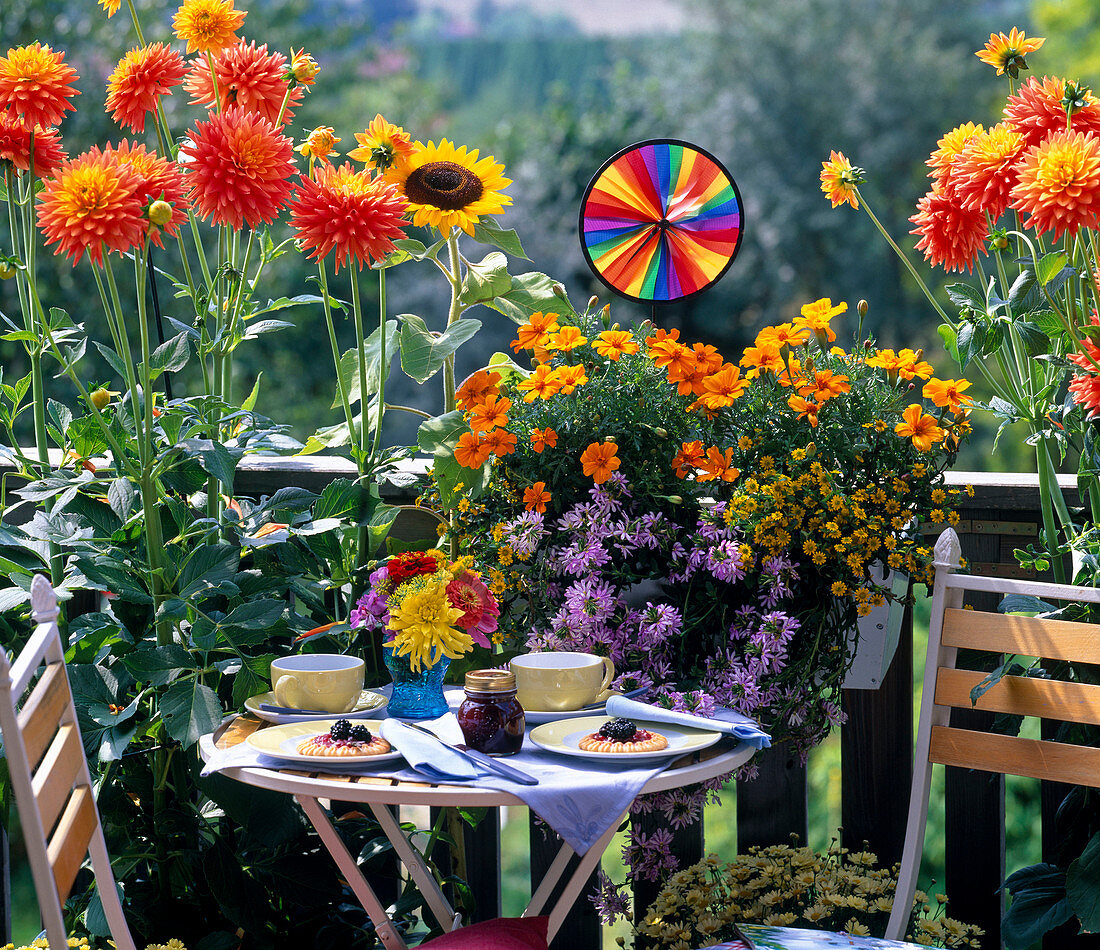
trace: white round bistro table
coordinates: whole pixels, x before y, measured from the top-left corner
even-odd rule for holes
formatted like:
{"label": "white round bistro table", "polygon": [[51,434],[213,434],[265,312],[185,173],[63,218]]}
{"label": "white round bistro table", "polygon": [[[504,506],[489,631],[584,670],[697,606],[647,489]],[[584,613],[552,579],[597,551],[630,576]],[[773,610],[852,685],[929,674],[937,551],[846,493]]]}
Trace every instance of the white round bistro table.
{"label": "white round bistro table", "polygon": [[[472,783],[459,785],[403,781],[366,775],[340,775],[316,771],[254,767],[224,768],[221,773],[232,780],[295,797],[375,926],[379,937],[387,950],[407,950],[405,942],[339,836],[319,800],[352,802],[367,805],[423,895],[434,917],[446,932],[456,928],[460,921],[421,856],[401,831],[400,823],[387,806],[402,805],[477,807],[524,806],[524,802],[510,793]],[[734,770],[749,760],[756,750],[750,746],[724,739],[714,746],[681,758],[650,780],[638,794],[662,792],[706,781]],[[626,812],[582,856],[549,913],[549,938],[553,938],[625,818]],[[199,749],[204,762],[217,750],[235,746],[266,724],[248,714],[228,718],[219,729],[200,738]],[[533,895],[522,916],[540,915],[575,853],[565,842]]]}

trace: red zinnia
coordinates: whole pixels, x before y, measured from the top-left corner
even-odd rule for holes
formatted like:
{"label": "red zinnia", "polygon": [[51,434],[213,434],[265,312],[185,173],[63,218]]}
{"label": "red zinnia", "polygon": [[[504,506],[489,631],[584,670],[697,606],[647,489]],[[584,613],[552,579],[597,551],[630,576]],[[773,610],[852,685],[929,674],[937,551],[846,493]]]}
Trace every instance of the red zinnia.
{"label": "red zinnia", "polygon": [[395,187],[377,179],[372,180],[367,172],[356,172],[348,162],[337,168],[318,167],[316,181],[303,177],[292,206],[290,224],[297,233],[303,249],[311,249],[310,258],[321,260],[334,250],[336,271],[352,257],[361,268],[372,260],[381,260],[395,249],[394,241],[404,237],[404,215],[408,204]]}
{"label": "red zinnia", "polygon": [[1056,242],[1065,231],[1075,235],[1081,227],[1097,227],[1100,223],[1100,137],[1079,132],[1059,131],[1026,151],[1018,167],[1018,181],[1011,193],[1014,208],[1031,215],[1025,225],[1042,234],[1053,229]]}
{"label": "red zinnia", "polygon": [[979,209],[963,209],[958,195],[945,193],[934,188],[919,200],[917,213],[908,219],[916,226],[910,233],[920,235],[916,248],[923,251],[926,259],[934,265],[942,265],[946,270],[971,271],[978,252],[985,253],[984,243],[989,232],[985,214]]}
{"label": "red zinnia", "polygon": [[[6,113],[0,111],[0,163],[7,161],[20,171],[28,171],[30,166],[31,137],[29,129],[19,121]],[[67,157],[62,147],[59,133],[54,129],[40,129],[35,129],[34,144],[34,171],[36,176],[43,179],[52,177]]]}
{"label": "red zinnia", "polygon": [[263,117],[234,108],[222,113],[212,114],[209,121],[197,123],[196,130],[180,152],[180,160],[190,180],[189,198],[199,217],[239,229],[245,221],[253,229],[261,223],[270,223],[289,202],[292,190],[289,178],[294,171],[292,142]]}
{"label": "red zinnia", "polygon": [[186,68],[183,58],[178,52],[161,43],[155,43],[147,46],[131,49],[118,63],[108,79],[106,108],[118,124],[139,133],[144,131],[147,113],[155,111],[159,97],[169,95],[171,89],[182,81]]}
{"label": "red zinnia", "polygon": [[63,63],[65,53],[52,51],[50,47],[36,43],[32,45],[9,49],[7,58],[0,58],[0,111],[6,110],[20,118],[27,127],[40,126],[44,128],[58,125],[65,113],[76,108],[67,100],[81,93],[71,85],[78,78],[76,71]]}
{"label": "red zinnia", "polygon": [[180,224],[184,221],[188,205],[183,178],[178,165],[148,150],[142,144],[132,145],[124,139],[117,147],[107,146],[104,153],[137,172],[140,180],[138,195],[145,207],[157,200],[168,202],[173,211],[166,223],[150,229],[149,234],[151,240],[158,246],[163,246],[159,232],[166,231],[171,236],[176,236]]}
{"label": "red zinnia", "polygon": [[138,193],[141,182],[140,177],[131,167],[118,161],[117,156],[101,153],[95,149],[66,162],[45,186],[37,209],[38,223],[46,238],[46,244],[58,242],[57,252],[73,257],[74,266],[86,250],[94,263],[101,264],[104,248],[122,253],[142,244],[146,226],[142,215],[143,203]]}
{"label": "red zinnia", "polygon": [[415,576],[433,574],[438,570],[439,564],[435,557],[422,552],[411,552],[393,556],[386,565],[389,578],[396,584]]}
{"label": "red zinnia", "polygon": [[[299,104],[304,95],[303,89],[296,85],[288,91],[287,74],[287,57],[278,52],[269,53],[267,45],[256,46],[255,41],[246,44],[243,40],[214,54],[213,59],[221,110],[233,107],[261,115],[273,124],[280,125],[293,117],[295,105]],[[215,104],[215,90],[211,79],[210,62],[206,57],[196,60],[186,79],[185,89],[192,94],[192,102],[212,108]],[[285,96],[286,106],[280,119]]]}
{"label": "red zinnia", "polygon": [[[1049,77],[1037,78],[1033,76],[1019,89],[1018,94],[1009,98],[1004,110],[1005,117],[1010,127],[1025,137],[1025,147],[1036,145],[1053,132],[1065,131],[1067,126],[1066,112],[1062,102],[1065,91],[1065,79]],[[1100,132],[1100,101],[1089,94],[1085,107],[1073,113],[1071,120],[1071,129],[1076,132]]]}

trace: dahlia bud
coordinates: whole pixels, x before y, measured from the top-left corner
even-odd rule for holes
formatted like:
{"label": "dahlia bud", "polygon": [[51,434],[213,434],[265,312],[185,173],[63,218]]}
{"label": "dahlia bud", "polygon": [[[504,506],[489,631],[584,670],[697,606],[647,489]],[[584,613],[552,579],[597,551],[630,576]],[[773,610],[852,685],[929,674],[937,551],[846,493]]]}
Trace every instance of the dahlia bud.
{"label": "dahlia bud", "polygon": [[679,505],[683,503],[683,499],[682,496],[676,495],[668,496],[668,501],[673,505]]}
{"label": "dahlia bud", "polygon": [[654,430],[654,434],[659,438],[663,440],[668,438],[668,433],[666,429],[659,427]]}
{"label": "dahlia bud", "polygon": [[162,228],[169,223],[172,217],[173,210],[170,203],[162,199],[158,199],[150,204],[148,208],[148,219],[150,224],[158,228]]}
{"label": "dahlia bud", "polygon": [[101,412],[110,403],[111,394],[106,388],[101,387],[93,391],[89,396],[89,400],[94,407]]}
{"label": "dahlia bud", "polygon": [[303,85],[314,85],[315,77],[320,72],[320,67],[310,54],[305,53],[304,49],[297,52],[292,51],[292,59],[290,71],[294,80]]}

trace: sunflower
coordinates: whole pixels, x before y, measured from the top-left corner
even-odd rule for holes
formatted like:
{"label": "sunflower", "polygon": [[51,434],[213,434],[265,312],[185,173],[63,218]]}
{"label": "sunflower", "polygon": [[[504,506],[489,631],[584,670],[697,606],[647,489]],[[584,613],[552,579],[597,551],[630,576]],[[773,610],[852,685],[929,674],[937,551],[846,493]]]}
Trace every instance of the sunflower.
{"label": "sunflower", "polygon": [[1025,59],[1027,54],[1037,51],[1045,43],[1045,38],[1038,37],[1030,38],[1013,26],[1009,35],[991,33],[989,40],[983,49],[974,53],[983,62],[994,67],[998,76],[1007,72],[1012,78],[1017,78],[1019,70],[1028,70]]}
{"label": "sunflower", "polygon": [[1066,232],[1075,235],[1081,227],[1097,227],[1100,223],[1100,137],[1079,132],[1059,131],[1028,150],[1019,165],[1018,180],[1011,193],[1012,207],[1030,215],[1026,225],[1041,234],[1053,229],[1055,242]]}
{"label": "sunflower", "polygon": [[[30,171],[31,132],[22,122],[4,112],[0,112],[0,167],[8,161],[20,172]],[[44,179],[52,177],[67,157],[62,147],[59,133],[54,129],[37,128],[34,137],[34,172],[37,177]]]}
{"label": "sunflower", "polygon": [[231,107],[260,115],[276,126],[293,117],[295,108],[304,97],[304,90],[297,84],[287,90],[288,58],[280,52],[269,52],[266,44],[257,47],[255,42],[246,43],[242,40],[221,50],[210,59],[204,57],[197,59],[187,76],[185,88],[192,96],[191,102],[213,108],[215,104],[215,86],[211,79],[211,60],[217,82],[218,106],[223,111]]}
{"label": "sunflower", "polygon": [[76,71],[64,63],[64,54],[37,43],[9,49],[7,58],[0,57],[0,112],[7,111],[20,119],[27,128],[56,126],[68,111],[76,110],[69,100],[80,93],[71,84],[78,78]]}
{"label": "sunflower", "polygon": [[439,144],[415,142],[415,150],[406,160],[390,169],[384,177],[396,184],[409,202],[414,225],[434,227],[444,232],[456,226],[472,236],[474,225],[485,215],[502,213],[505,206],[512,203],[512,198],[501,193],[512,181],[503,177],[504,165],[497,163],[491,155],[478,160],[478,150],[468,151],[464,146],[457,148],[445,138]]}
{"label": "sunflower", "polygon": [[141,183],[140,177],[133,169],[117,160],[117,156],[105,154],[93,149],[65,163],[45,186],[37,209],[38,225],[45,235],[47,244],[58,243],[57,252],[72,257],[74,266],[86,250],[94,264],[102,264],[103,249],[124,252],[141,245],[147,227],[142,215],[143,203],[138,193]]}
{"label": "sunflower", "polygon": [[821,189],[828,198],[834,208],[845,202],[858,209],[857,188],[865,179],[865,172],[860,168],[852,166],[843,153],[831,151],[829,161],[823,162],[820,175]]}
{"label": "sunflower", "polygon": [[173,27],[178,39],[187,43],[187,53],[215,53],[236,42],[235,32],[243,22],[247,12],[234,10],[234,0],[184,0],[174,16]]}
{"label": "sunflower", "polygon": [[[1066,130],[1067,118],[1063,100],[1066,90],[1066,80],[1052,77],[1031,77],[1019,90],[1016,96],[1010,96],[1004,109],[1004,116],[1010,127],[1025,138],[1025,148],[1038,144],[1051,133]],[[1086,102],[1083,107],[1074,111],[1071,120],[1072,131],[1100,133],[1100,100],[1090,94],[1083,97]]]}
{"label": "sunflower", "polygon": [[161,205],[168,204],[168,213],[158,206],[158,214],[147,211],[147,216],[150,220],[149,237],[158,246],[163,246],[160,232],[164,231],[174,238],[178,234],[179,225],[185,220],[188,203],[185,193],[185,184],[178,165],[149,150],[142,144],[132,145],[124,139],[117,147],[107,146],[104,154],[136,172],[140,179],[137,194],[146,208],[155,202]]}
{"label": "sunflower", "polygon": [[161,43],[155,43],[147,46],[131,49],[118,63],[108,80],[106,109],[111,112],[116,123],[138,133],[144,132],[147,113],[155,111],[159,97],[171,94],[170,90],[182,81],[186,68],[183,58],[178,52]]}
{"label": "sunflower", "polygon": [[984,243],[988,234],[987,220],[981,209],[964,209],[957,195],[946,193],[936,187],[918,201],[917,212],[908,219],[916,226],[910,233],[921,236],[915,249],[923,251],[926,260],[949,271],[971,271],[978,252],[985,253]]}
{"label": "sunflower", "polygon": [[363,132],[354,134],[359,147],[348,153],[349,157],[357,161],[361,161],[384,173],[392,167],[403,163],[415,151],[407,131],[386,121],[381,114],[377,114],[370,124]]}
{"label": "sunflower", "polygon": [[253,229],[261,223],[270,223],[289,202],[292,195],[290,176],[294,173],[292,142],[263,117],[234,108],[222,113],[213,113],[208,122],[199,122],[180,153],[180,160],[190,181],[189,199],[199,217],[240,229],[245,222]]}

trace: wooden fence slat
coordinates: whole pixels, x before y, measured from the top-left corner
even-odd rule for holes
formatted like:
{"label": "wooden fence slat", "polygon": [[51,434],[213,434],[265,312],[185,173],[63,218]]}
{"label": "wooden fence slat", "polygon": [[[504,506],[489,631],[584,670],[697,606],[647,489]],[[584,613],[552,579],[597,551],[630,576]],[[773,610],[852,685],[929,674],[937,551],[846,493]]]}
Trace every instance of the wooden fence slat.
{"label": "wooden fence slat", "polygon": [[[705,852],[703,817],[682,828],[673,828],[662,812],[631,816],[631,827],[648,835],[659,829],[666,829],[672,832],[671,851],[677,856],[681,868],[694,864],[701,860]],[[646,911],[656,899],[665,881],[653,881],[639,880],[634,882],[632,889],[632,903],[635,924],[641,923]],[[654,944],[639,937],[635,942],[635,950],[646,950]],[[689,791],[697,785],[684,790]]]}
{"label": "wooden fence slat", "polygon": [[758,777],[751,781],[738,781],[736,798],[737,832],[738,852],[743,853],[753,846],[764,846],[789,843],[791,834],[797,835],[800,842],[805,843],[808,835],[807,773],[798,756],[786,743],[779,743],[757,753],[752,761],[758,768]]}

